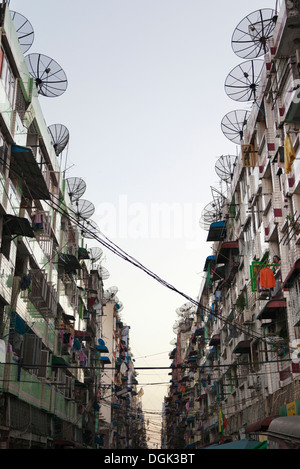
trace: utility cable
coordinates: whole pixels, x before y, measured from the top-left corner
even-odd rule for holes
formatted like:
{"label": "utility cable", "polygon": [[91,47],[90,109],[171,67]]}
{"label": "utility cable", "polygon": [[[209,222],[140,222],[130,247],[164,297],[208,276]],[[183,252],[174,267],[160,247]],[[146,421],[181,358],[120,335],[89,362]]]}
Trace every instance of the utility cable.
{"label": "utility cable", "polygon": [[[80,217],[75,218],[70,213],[65,210],[53,200],[56,196],[52,193],[51,205],[46,199],[44,202],[61,215],[67,218],[80,228],[83,232],[88,233],[90,237],[96,240],[112,252],[143,271],[148,275],[153,278],[164,286],[182,296],[193,304],[217,318],[226,323],[232,326],[232,322],[225,318],[219,313],[213,311],[202,305],[196,300],[189,296],[161,278],[123,250],[109,239],[99,230],[100,234],[106,239],[101,239],[96,233],[83,224],[87,220],[83,220],[82,224],[79,220]],[[238,324],[234,324],[236,329],[257,340],[266,341],[266,338],[245,328]],[[73,211],[70,208],[69,211]]]}

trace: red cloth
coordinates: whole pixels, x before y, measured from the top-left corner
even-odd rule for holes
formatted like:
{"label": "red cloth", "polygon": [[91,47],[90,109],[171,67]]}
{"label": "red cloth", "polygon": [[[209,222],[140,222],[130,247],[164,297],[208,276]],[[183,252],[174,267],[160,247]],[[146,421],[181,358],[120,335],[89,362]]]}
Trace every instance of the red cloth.
{"label": "red cloth", "polygon": [[260,273],[260,287],[265,289],[269,289],[273,288],[276,284],[276,282],[275,277],[273,271],[269,268],[266,267],[262,269]]}

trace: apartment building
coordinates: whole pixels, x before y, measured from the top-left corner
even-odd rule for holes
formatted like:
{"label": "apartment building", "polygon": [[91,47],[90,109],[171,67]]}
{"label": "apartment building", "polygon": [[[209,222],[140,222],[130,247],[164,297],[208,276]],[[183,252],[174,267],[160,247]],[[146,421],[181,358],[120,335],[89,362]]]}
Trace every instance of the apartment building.
{"label": "apartment building", "polygon": [[[113,397],[119,395],[114,391],[116,362],[119,357],[117,351],[123,339],[120,334],[124,328],[117,327],[117,310],[120,304],[113,300],[107,302],[105,284],[107,272],[99,260],[101,249],[88,247],[88,243],[97,241],[97,226],[90,218],[94,206],[82,198],[86,187],[82,178],[65,178],[59,166],[59,156],[68,144],[68,133],[63,125],[59,128],[60,134],[56,134],[57,127],[47,127],[39,101],[40,95],[58,98],[67,88],[67,79],[61,67],[52,59],[41,54],[25,54],[30,47],[31,25],[25,17],[9,10],[8,1],[0,4],[0,138],[1,144],[0,167],[0,438],[1,448],[18,449],[110,448],[116,445],[113,436],[113,418],[120,425],[119,418],[113,412]],[[130,431],[143,428],[141,400],[137,393],[133,363],[127,365],[132,356],[126,357],[126,371],[130,372],[130,401],[126,408],[132,419],[137,418]],[[133,435],[127,434],[126,445],[132,443]],[[109,411],[104,425],[103,420],[108,405]],[[107,439],[107,427],[111,430]]]}
{"label": "apartment building", "polygon": [[[300,384],[299,347],[300,341],[299,272],[300,169],[299,164],[299,72],[299,39],[300,11],[298,2],[282,1],[280,11],[254,12],[247,17],[247,31],[253,38],[246,47],[246,33],[232,45],[244,60],[239,68],[240,77],[233,71],[228,76],[225,87],[229,97],[239,102],[239,110],[223,119],[221,127],[226,137],[240,147],[239,157],[222,156],[216,169],[226,187],[224,191],[214,192],[215,211],[205,210],[201,222],[208,232],[207,241],[212,248],[203,268],[206,279],[200,289],[198,308],[192,319],[182,318],[177,332],[178,344],[182,335],[182,328],[190,327],[185,353],[180,358],[181,369],[185,370],[187,382],[182,382],[173,371],[173,380],[166,402],[164,432],[169,438],[170,447],[174,447],[174,428],[179,429],[186,447],[199,448],[225,439],[238,440],[250,437],[262,441],[271,421],[279,416],[300,415]],[[262,42],[262,32],[267,30],[271,33]],[[243,109],[241,103],[246,101],[251,110]],[[263,54],[258,55],[258,48],[264,44]],[[259,59],[259,73],[254,73]],[[180,354],[177,345],[175,354]],[[235,89],[238,80],[239,90]]]}

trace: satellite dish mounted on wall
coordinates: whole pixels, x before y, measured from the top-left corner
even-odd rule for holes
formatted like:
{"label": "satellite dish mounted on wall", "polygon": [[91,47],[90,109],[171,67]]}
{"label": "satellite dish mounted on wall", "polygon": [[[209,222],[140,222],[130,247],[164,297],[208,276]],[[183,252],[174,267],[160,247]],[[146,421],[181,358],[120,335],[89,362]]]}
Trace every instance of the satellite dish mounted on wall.
{"label": "satellite dish mounted on wall", "polygon": [[257,58],[267,53],[269,49],[267,42],[272,36],[277,20],[278,16],[274,9],[262,9],[253,12],[245,17],[237,26],[233,34],[231,42],[234,53],[239,57],[246,59],[250,59]]}
{"label": "satellite dish mounted on wall", "polygon": [[176,309],[176,313],[180,316],[184,318],[190,317],[194,315],[196,311],[196,307],[192,302],[188,302]]}
{"label": "satellite dish mounted on wall", "polygon": [[68,144],[69,140],[69,132],[67,128],[64,125],[60,124],[54,124],[50,126],[49,125],[48,130],[51,136],[56,155],[59,156]]}
{"label": "satellite dish mounted on wall", "polygon": [[222,198],[218,198],[220,199],[215,198],[214,200],[204,207],[199,224],[200,224],[200,227],[206,231],[209,231],[210,225],[215,222],[220,221],[221,221],[223,217],[222,210],[224,206],[224,199]]}
{"label": "satellite dish mounted on wall", "polygon": [[59,64],[52,59],[45,55],[34,53],[26,56],[25,59],[30,75],[35,81],[38,93],[39,94],[46,97],[57,97],[61,95],[66,91],[68,84],[65,73]]}
{"label": "satellite dish mounted on wall", "polygon": [[234,169],[236,165],[237,160],[237,156],[229,155],[222,155],[218,160],[215,166],[215,170],[217,174],[220,178],[223,181],[227,183],[231,182],[233,175]]}
{"label": "satellite dish mounted on wall", "polygon": [[180,324],[179,321],[175,321],[175,322],[172,328],[174,333],[177,334],[179,331]]}
{"label": "satellite dish mounted on wall", "polygon": [[92,263],[92,265],[93,265],[100,260],[103,254],[103,252],[101,248],[99,247],[94,247],[89,249],[89,256]]}
{"label": "satellite dish mounted on wall", "polygon": [[11,17],[17,34],[18,38],[23,54],[24,54],[29,50],[32,45],[34,41],[34,31],[32,26],[30,22],[22,15],[14,11],[10,11]]}
{"label": "satellite dish mounted on wall", "polygon": [[225,196],[221,191],[211,186],[211,190],[213,198],[213,199],[215,202],[219,202],[224,205],[226,197]]}
{"label": "satellite dish mounted on wall", "polygon": [[107,280],[110,276],[110,274],[108,270],[100,264],[98,267],[98,272],[100,276],[102,279],[103,280]]}
{"label": "satellite dish mounted on wall", "polygon": [[263,69],[264,64],[264,60],[250,60],[240,64],[233,69],[228,75],[225,82],[225,91],[228,96],[235,101],[243,102],[256,101],[257,96],[257,92]]}
{"label": "satellite dish mounted on wall", "polygon": [[99,228],[95,222],[91,220],[84,220],[81,224],[81,228],[80,226],[82,236],[85,238],[89,239],[93,239],[100,234],[100,232]]}
{"label": "satellite dish mounted on wall", "polygon": [[73,202],[77,200],[85,193],[86,189],[86,184],[84,180],[80,178],[74,177],[75,178],[70,178],[66,179],[67,192],[69,196],[71,201]]}
{"label": "satellite dish mounted on wall", "polygon": [[82,199],[79,199],[72,203],[72,210],[77,218],[80,219],[87,219],[91,217],[94,214],[95,210],[95,206],[90,202],[86,200]]}
{"label": "satellite dish mounted on wall", "polygon": [[110,300],[116,299],[116,295],[118,291],[118,287],[114,286],[115,287],[109,287],[104,293],[104,299],[109,301]]}
{"label": "satellite dish mounted on wall", "polygon": [[236,144],[240,144],[243,139],[244,132],[244,128],[246,127],[250,114],[250,112],[245,110],[236,110],[230,112],[222,118],[221,127],[222,131],[225,136],[231,141]]}

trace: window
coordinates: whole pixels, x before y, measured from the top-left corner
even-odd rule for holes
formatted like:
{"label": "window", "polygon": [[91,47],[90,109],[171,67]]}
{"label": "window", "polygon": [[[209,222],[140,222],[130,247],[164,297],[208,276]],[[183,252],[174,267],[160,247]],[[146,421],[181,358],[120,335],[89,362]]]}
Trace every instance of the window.
{"label": "window", "polygon": [[10,257],[11,239],[11,235],[5,231],[4,220],[2,217],[2,232],[1,241],[0,252],[5,256],[8,261]]}
{"label": "window", "polygon": [[16,80],[9,64],[6,56],[2,48],[0,56],[1,78],[3,84],[9,101],[12,107],[14,107],[15,89],[16,84]]}
{"label": "window", "polygon": [[35,374],[38,374],[38,367],[41,363],[41,357],[42,339],[38,338],[35,334],[28,333],[23,336],[22,350],[21,355],[22,357],[23,367],[28,369]]}
{"label": "window", "polygon": [[6,178],[8,167],[7,158],[8,160],[8,149],[7,145],[4,140],[0,132],[0,171]]}

